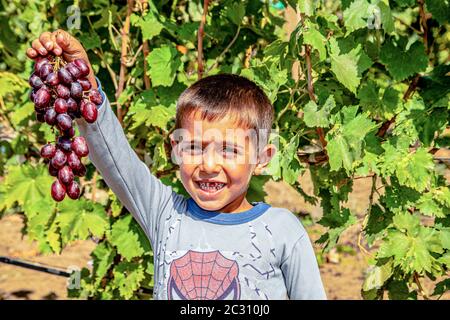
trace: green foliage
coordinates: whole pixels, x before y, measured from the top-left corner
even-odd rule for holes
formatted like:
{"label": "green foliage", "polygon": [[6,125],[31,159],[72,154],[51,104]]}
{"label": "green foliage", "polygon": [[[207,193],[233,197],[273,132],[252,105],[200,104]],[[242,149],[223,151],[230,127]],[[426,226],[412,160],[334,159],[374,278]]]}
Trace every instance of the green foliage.
{"label": "green foliage", "polygon": [[[324,215],[319,222],[328,229],[318,241],[326,252],[339,244],[340,235],[353,224],[362,224],[362,235],[375,252],[360,294],[367,299],[417,299],[424,294],[416,283],[425,276],[435,283],[434,297],[449,291],[450,239],[450,192],[442,171],[432,154],[437,148],[448,147],[449,93],[448,61],[449,1],[426,0],[423,9],[427,17],[428,37],[425,45],[419,3],[413,0],[376,1],[354,0],[328,2],[308,0],[282,2],[284,6],[298,7],[302,15],[291,34],[286,34],[284,10],[275,9],[268,1],[250,0],[211,1],[206,19],[203,49],[205,76],[222,72],[231,72],[251,78],[266,92],[275,107],[275,132],[270,139],[279,141],[279,150],[267,168],[270,175],[251,178],[250,201],[264,201],[264,185],[269,179],[282,180],[290,184],[310,203],[320,202]],[[71,297],[102,299],[142,299],[140,288],[153,289],[153,254],[145,234],[105,183],[95,174],[93,165],[89,163],[82,200],[76,201],[66,199],[57,205],[50,197],[51,178],[39,151],[42,145],[54,139],[54,133],[35,119],[27,82],[34,64],[25,57],[26,48],[41,32],[68,27],[67,0],[37,1],[4,1],[0,3],[0,127],[0,214],[16,212],[25,214],[27,236],[36,241],[42,253],[60,252],[73,241],[90,239],[98,243],[92,254],[92,267],[81,269],[81,288],[68,290]],[[146,8],[139,1],[131,11],[125,88],[116,100],[116,88],[119,78],[122,37],[120,32],[127,16],[127,7],[117,0],[77,1],[81,14],[80,28],[71,31],[86,48],[94,70],[110,100],[120,104],[126,112],[123,126],[131,145],[143,160],[152,159],[151,172],[161,175],[161,181],[180,193],[186,193],[170,160],[169,134],[174,127],[175,107],[179,94],[197,80],[198,56],[197,34],[203,11],[202,1],[149,1]],[[360,213],[350,211],[345,205],[357,176],[372,176],[383,184],[372,188],[371,204],[362,220]],[[314,196],[307,195],[299,185],[298,178],[305,170],[309,170],[314,184]],[[95,189],[106,195],[93,201],[91,196]],[[311,65],[307,65],[305,45],[309,47]],[[308,67],[313,79],[308,87]],[[143,41],[148,42],[149,54],[144,48]]]}

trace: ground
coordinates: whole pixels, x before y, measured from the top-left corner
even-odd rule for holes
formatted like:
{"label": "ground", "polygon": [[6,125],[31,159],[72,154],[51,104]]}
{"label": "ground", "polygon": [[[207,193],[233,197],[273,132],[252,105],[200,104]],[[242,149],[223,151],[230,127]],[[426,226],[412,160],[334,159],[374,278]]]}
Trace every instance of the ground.
{"label": "ground", "polygon": [[[366,256],[357,245],[357,241],[360,230],[360,224],[356,224],[341,235],[339,243],[340,250],[334,250],[329,254],[321,256],[319,246],[315,245],[315,250],[319,257],[322,279],[329,299],[361,299],[360,291],[368,265]],[[43,256],[38,253],[36,244],[30,243],[26,236],[22,237],[21,232],[23,221],[21,215],[11,215],[0,219],[0,256],[7,256],[40,263],[66,270],[74,266],[80,268],[87,266],[90,259],[89,253],[96,247],[92,241],[79,241],[65,248],[61,255],[51,255]],[[67,298],[66,289],[66,278],[0,263],[0,299],[63,299]],[[315,223],[321,214],[320,206],[312,206],[304,202],[302,197],[297,194],[290,186],[282,182],[275,182],[271,181],[264,186],[267,193],[266,201],[273,206],[284,207],[296,213],[306,214],[313,218],[305,220],[305,225],[313,242],[318,239],[324,229]],[[361,218],[368,206],[371,178],[355,180],[354,189],[349,198],[347,205]],[[309,176],[306,174],[300,178],[304,189],[308,194],[312,194],[312,186]],[[427,291],[431,292],[433,287],[431,283],[423,283]],[[445,299],[450,299],[450,294],[443,297]]]}

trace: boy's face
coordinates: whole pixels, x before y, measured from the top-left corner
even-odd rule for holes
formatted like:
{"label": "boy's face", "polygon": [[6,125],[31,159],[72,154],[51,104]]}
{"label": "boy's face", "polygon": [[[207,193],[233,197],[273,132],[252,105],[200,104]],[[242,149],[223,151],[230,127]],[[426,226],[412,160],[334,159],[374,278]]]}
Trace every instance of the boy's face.
{"label": "boy's face", "polygon": [[261,174],[277,150],[274,145],[266,145],[258,155],[256,135],[253,130],[248,130],[238,126],[231,117],[212,122],[202,119],[193,113],[182,125],[181,131],[182,139],[177,135],[176,140],[171,134],[171,141],[173,149],[173,155],[175,155],[180,166],[180,174],[182,182],[186,190],[197,204],[205,210],[235,213],[247,210],[252,207],[245,198],[249,183],[253,174]]}

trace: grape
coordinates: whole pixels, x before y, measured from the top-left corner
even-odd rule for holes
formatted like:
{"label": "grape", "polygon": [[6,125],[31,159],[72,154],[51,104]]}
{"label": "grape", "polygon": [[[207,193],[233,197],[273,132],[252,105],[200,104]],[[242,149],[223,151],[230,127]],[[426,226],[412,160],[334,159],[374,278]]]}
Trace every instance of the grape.
{"label": "grape", "polygon": [[36,94],[36,90],[32,89],[30,92],[29,96],[30,100],[34,103],[35,96]]}
{"label": "grape", "polygon": [[49,62],[49,60],[48,59],[44,57],[41,57],[37,59],[34,67],[35,72],[37,73],[44,64],[48,64]]}
{"label": "grape", "polygon": [[56,177],[58,176],[58,172],[59,170],[52,166],[51,162],[50,162],[48,167],[48,171],[50,175]]}
{"label": "grape", "polygon": [[70,93],[72,98],[78,100],[82,98],[83,90],[81,84],[77,82],[72,82],[71,85]]}
{"label": "grape", "polygon": [[90,101],[97,105],[101,105],[103,101],[102,95],[101,94],[98,90],[94,89],[92,90],[91,90],[89,95]]}
{"label": "grape", "polygon": [[86,102],[88,103],[84,103],[81,108],[81,113],[86,122],[91,123],[95,122],[97,118],[98,112],[96,105],[91,102]]}
{"label": "grape", "polygon": [[66,191],[69,197],[74,200],[78,199],[80,195],[80,188],[76,181],[73,180],[72,182],[67,185]]}
{"label": "grape", "polygon": [[47,87],[42,86],[36,93],[35,95],[34,102],[37,107],[42,109],[46,107],[49,104],[51,97],[50,93]]}
{"label": "grape", "polygon": [[65,67],[69,73],[73,76],[74,79],[77,79],[81,77],[81,72],[79,68],[73,63],[68,63]]}
{"label": "grape", "polygon": [[58,149],[57,149],[54,156],[51,160],[51,164],[54,168],[58,169],[62,168],[65,164],[67,160],[67,158],[66,154],[62,151]]}
{"label": "grape", "polygon": [[31,86],[35,89],[39,89],[44,84],[39,76],[37,76],[34,72],[30,78],[29,77],[29,82],[30,86]]}
{"label": "grape", "polygon": [[82,163],[80,159],[77,154],[73,151],[72,151],[68,154],[67,159],[67,164],[74,170],[79,170],[81,169]]}
{"label": "grape", "polygon": [[86,168],[82,163],[81,166],[79,169],[73,169],[74,176],[75,175],[81,177],[85,176],[86,174]]}
{"label": "grape", "polygon": [[80,79],[76,80],[79,82],[83,89],[83,91],[88,91],[92,86],[89,80],[85,78]]}
{"label": "grape", "polygon": [[59,97],[63,99],[68,99],[70,96],[70,89],[65,86],[61,84],[58,84],[56,90],[58,98]]}
{"label": "grape", "polygon": [[52,108],[48,108],[50,109],[47,109],[44,118],[46,123],[49,125],[53,126],[56,122],[56,118],[57,114],[56,111]]}
{"label": "grape", "polygon": [[74,63],[76,67],[80,70],[81,76],[88,76],[90,72],[89,68],[87,64],[84,60],[80,59],[75,59],[73,63]]}
{"label": "grape", "polygon": [[71,127],[70,129],[63,131],[62,130],[63,137],[71,138],[74,137],[75,133],[75,131],[74,127]]}
{"label": "grape", "polygon": [[67,165],[58,170],[58,180],[65,185],[67,185],[74,180],[74,175],[71,168]]}
{"label": "grape", "polygon": [[62,114],[58,114],[56,118],[56,122],[59,128],[60,129],[64,131],[70,129],[72,126],[72,120],[70,116],[68,114],[64,113]]}
{"label": "grape", "polygon": [[74,112],[78,111],[78,107],[77,103],[74,99],[70,98],[68,98],[67,101],[68,111]]}
{"label": "grape", "polygon": [[54,145],[50,144],[45,144],[41,149],[40,153],[43,158],[45,158],[49,159],[54,157],[56,152],[56,149]]}
{"label": "grape", "polygon": [[70,138],[66,137],[59,137],[57,141],[57,147],[61,150],[65,152],[71,152],[71,144],[72,142]]}
{"label": "grape", "polygon": [[62,68],[58,70],[58,77],[60,82],[67,85],[70,85],[74,80],[71,74],[63,67]]}
{"label": "grape", "polygon": [[34,104],[34,109],[36,113],[40,113],[45,114],[46,110],[47,109],[39,107],[35,105]]}
{"label": "grape", "polygon": [[58,114],[65,113],[67,112],[68,108],[67,101],[61,98],[57,98],[59,99],[56,99],[54,105],[54,109]]}
{"label": "grape", "polygon": [[83,157],[87,156],[89,153],[88,145],[85,139],[86,138],[79,136],[81,137],[75,137],[73,140],[71,147],[72,149],[80,158]]}
{"label": "grape", "polygon": [[59,83],[59,79],[57,73],[53,72],[51,72],[46,78],[45,82],[49,85],[52,86],[57,86]]}
{"label": "grape", "polygon": [[53,72],[53,66],[50,64],[48,63],[41,66],[38,72],[39,77],[42,79],[46,79],[48,75],[52,72]]}
{"label": "grape", "polygon": [[73,119],[80,118],[81,116],[81,114],[79,110],[78,110],[74,112],[70,112],[70,111],[68,112],[69,116]]}
{"label": "grape", "polygon": [[36,117],[37,121],[41,122],[41,123],[45,122],[44,114],[40,113],[36,113]]}
{"label": "grape", "polygon": [[55,201],[59,202],[63,200],[65,196],[66,190],[65,186],[60,182],[57,180],[52,184],[51,189],[51,193],[52,197]]}

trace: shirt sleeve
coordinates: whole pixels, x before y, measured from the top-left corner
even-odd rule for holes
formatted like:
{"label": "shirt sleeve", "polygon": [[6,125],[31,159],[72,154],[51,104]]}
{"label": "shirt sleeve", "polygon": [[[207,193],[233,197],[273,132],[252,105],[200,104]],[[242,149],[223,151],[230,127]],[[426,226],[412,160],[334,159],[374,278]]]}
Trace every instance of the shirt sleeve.
{"label": "shirt sleeve", "polygon": [[96,122],[89,124],[82,118],[76,120],[81,136],[85,137],[89,148],[89,158],[98,170],[107,184],[137,221],[147,235],[153,246],[156,234],[155,228],[162,217],[168,214],[182,203],[184,197],[174,192],[171,187],[164,184],[152,174],[146,164],[141,161],[131,147],[117,118],[112,110],[108,99],[101,89],[100,83],[96,80],[103,98],[102,104],[98,108],[98,116]]}
{"label": "shirt sleeve", "polygon": [[292,300],[326,300],[326,294],[322,282],[317,262],[311,242],[306,232],[305,232],[294,245],[291,253],[280,266],[284,276],[289,298]]}

